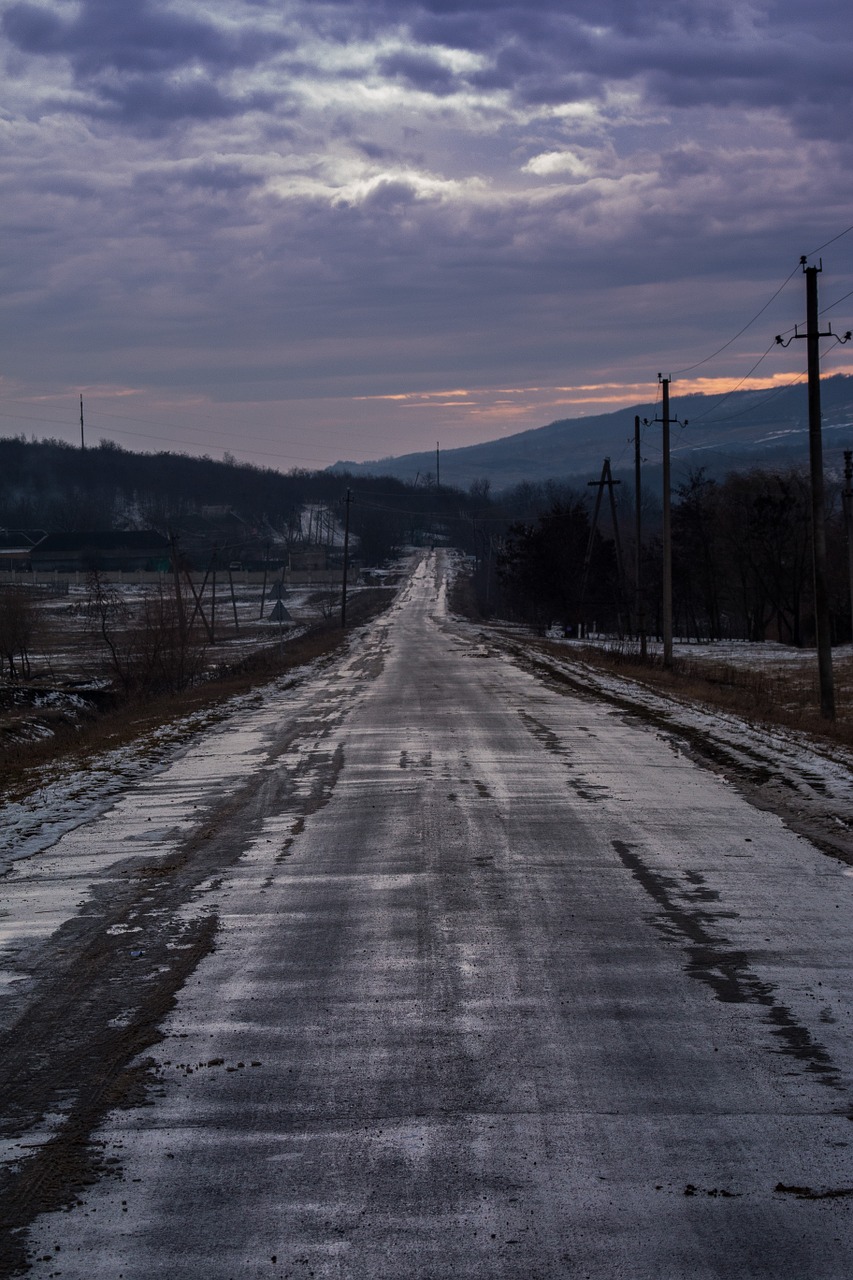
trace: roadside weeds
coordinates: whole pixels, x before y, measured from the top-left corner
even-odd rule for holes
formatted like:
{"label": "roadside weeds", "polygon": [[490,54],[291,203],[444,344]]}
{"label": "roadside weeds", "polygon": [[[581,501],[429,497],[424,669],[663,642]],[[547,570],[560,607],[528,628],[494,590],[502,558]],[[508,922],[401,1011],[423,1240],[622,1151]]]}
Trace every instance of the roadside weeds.
{"label": "roadside weeds", "polygon": [[[394,592],[359,593],[348,605],[349,625],[345,633],[334,619],[324,619],[282,645],[274,644],[249,656],[211,678],[181,691],[150,698],[105,698],[100,708],[75,721],[57,720],[49,736],[23,742],[0,738],[0,804],[19,801],[43,785],[45,772],[85,768],[88,763],[104,752],[126,747],[160,729],[173,728],[180,733],[180,721],[205,711],[215,718],[228,702],[310,663],[329,658],[345,646],[352,629],[366,623],[384,611],[394,601]],[[196,731],[188,726],[187,735]]]}

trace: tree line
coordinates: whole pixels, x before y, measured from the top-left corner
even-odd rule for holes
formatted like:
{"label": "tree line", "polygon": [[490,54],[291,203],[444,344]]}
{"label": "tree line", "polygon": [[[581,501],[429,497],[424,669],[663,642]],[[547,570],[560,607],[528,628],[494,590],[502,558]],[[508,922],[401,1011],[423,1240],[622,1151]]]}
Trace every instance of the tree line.
{"label": "tree line", "polygon": [[[814,625],[809,482],[807,474],[796,468],[783,471],[752,470],[716,479],[697,469],[673,493],[672,521],[674,634],[699,640],[735,638],[756,641],[772,639],[796,646],[814,643]],[[572,634],[594,629],[624,635],[635,634],[642,623],[649,635],[660,634],[663,560],[660,507],[655,499],[645,500],[642,518],[643,535],[637,556],[633,502],[627,493],[619,504],[624,569],[621,573],[613,530],[605,523],[593,531],[589,497],[578,490],[544,487],[523,497],[540,508],[531,518],[508,520],[496,539],[493,533],[490,557],[479,555],[474,577],[480,610],[503,613],[540,627],[556,623]],[[830,573],[830,601],[833,643],[851,639],[851,612],[847,540],[839,485],[830,485],[827,533]],[[510,504],[521,496],[517,491],[506,496]],[[638,558],[640,593],[636,592]]]}
{"label": "tree line", "polygon": [[[105,442],[86,451],[58,441],[29,442],[19,437],[0,439],[0,526],[61,531],[150,527],[165,533],[183,515],[207,505],[226,505],[250,517],[262,517],[286,536],[298,525],[305,505],[324,503],[343,523],[345,494],[351,491],[350,528],[362,564],[380,565],[406,545],[452,545],[472,557],[472,601],[482,614],[498,614],[543,627],[555,623],[575,633],[593,629],[624,635],[635,634],[642,620],[650,636],[660,632],[662,588],[661,509],[656,495],[643,496],[641,545],[637,551],[632,488],[623,484],[619,493],[622,565],[607,513],[592,531],[590,492],[566,482],[523,483],[493,495],[488,479],[476,480],[466,491],[423,476],[413,483],[385,476],[298,470],[285,473],[252,465],[170,453],[138,454]],[[775,639],[798,646],[814,642],[808,475],[796,467],[783,470],[753,469],[714,479],[701,469],[689,473],[672,495],[674,632],[693,639]],[[851,638],[847,549],[839,482],[829,481],[827,528],[833,642]],[[20,645],[10,616],[0,651],[5,659]],[[637,598],[635,568],[639,559],[641,592]]]}
{"label": "tree line", "polygon": [[84,450],[61,441],[28,441],[23,437],[0,438],[0,526],[6,528],[81,533],[96,531],[151,528],[166,535],[186,518],[209,508],[225,507],[291,541],[304,541],[302,514],[305,507],[323,505],[342,525],[346,491],[351,489],[350,526],[361,560],[376,565],[389,559],[401,545],[449,538],[466,547],[470,513],[479,500],[466,492],[437,484],[429,475],[412,484],[395,478],[298,469],[285,473],[227,458],[223,461],[169,452],[141,454],[106,441]]}

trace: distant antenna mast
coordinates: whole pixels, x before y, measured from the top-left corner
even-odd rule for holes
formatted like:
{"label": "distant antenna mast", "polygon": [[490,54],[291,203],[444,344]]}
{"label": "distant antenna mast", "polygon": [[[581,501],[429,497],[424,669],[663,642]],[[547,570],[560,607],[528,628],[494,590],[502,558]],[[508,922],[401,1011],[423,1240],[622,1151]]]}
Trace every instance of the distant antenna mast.
{"label": "distant antenna mast", "polygon": [[82,392],[80,395],[80,420],[81,442],[81,449],[85,451],[84,425],[83,402]]}

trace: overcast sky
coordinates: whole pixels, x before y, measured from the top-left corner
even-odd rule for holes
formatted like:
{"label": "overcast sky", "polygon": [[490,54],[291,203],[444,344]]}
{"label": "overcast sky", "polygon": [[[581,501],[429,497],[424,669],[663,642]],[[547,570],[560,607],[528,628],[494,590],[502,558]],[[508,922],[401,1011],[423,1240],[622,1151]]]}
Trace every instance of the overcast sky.
{"label": "overcast sky", "polygon": [[[828,308],[853,288],[852,148],[853,16],[849,0],[518,0],[0,0],[3,52],[0,433],[79,439],[78,396],[83,392],[88,440],[237,457],[286,469],[473,442],[654,397],[657,372],[674,375],[673,391],[724,390],[746,376],[779,332],[805,319],[800,254],[822,255],[821,304]],[[805,342],[768,352],[744,386],[785,382],[806,367]],[[853,371],[853,350],[826,341],[824,371]],[[853,296],[824,315],[841,334],[853,323]],[[716,357],[691,369],[732,338],[791,276],[755,324]]]}

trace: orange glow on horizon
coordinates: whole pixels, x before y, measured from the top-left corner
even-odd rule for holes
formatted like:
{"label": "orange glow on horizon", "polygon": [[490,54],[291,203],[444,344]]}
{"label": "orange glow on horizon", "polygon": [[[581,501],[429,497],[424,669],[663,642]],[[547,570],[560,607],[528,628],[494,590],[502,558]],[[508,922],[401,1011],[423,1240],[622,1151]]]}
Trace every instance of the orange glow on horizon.
{"label": "orange glow on horizon", "polygon": [[[446,391],[414,391],[394,394],[354,397],[362,401],[378,400],[399,402],[404,408],[421,410],[457,408],[462,411],[458,423],[446,423],[445,428],[463,427],[474,420],[480,424],[493,421],[519,420],[535,415],[559,414],[574,409],[579,417],[585,411],[598,409],[604,413],[634,404],[654,401],[658,393],[658,383],[652,378],[639,382],[606,381],[574,385],[502,387]],[[773,390],[796,383],[802,376],[786,371],[746,378],[702,376],[671,380],[673,397],[692,395],[722,396],[737,391]],[[844,369],[823,374],[828,377]]]}

